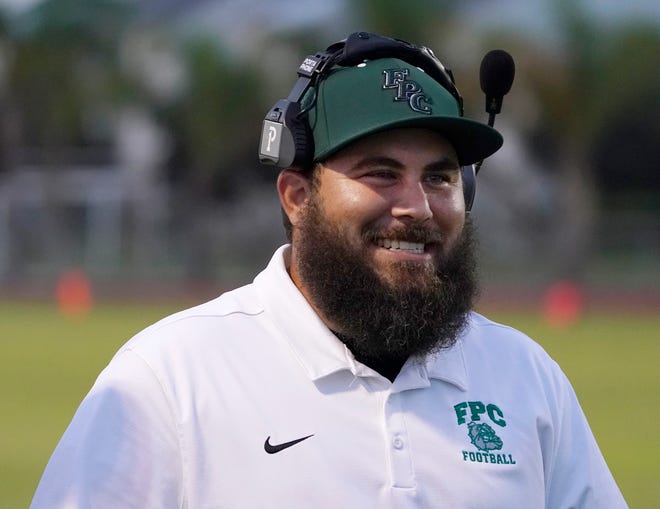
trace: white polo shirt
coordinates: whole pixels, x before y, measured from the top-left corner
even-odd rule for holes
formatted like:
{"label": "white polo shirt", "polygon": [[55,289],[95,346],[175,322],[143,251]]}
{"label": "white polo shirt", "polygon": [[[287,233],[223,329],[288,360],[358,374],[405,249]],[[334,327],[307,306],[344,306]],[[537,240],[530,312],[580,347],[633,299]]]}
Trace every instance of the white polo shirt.
{"label": "white polo shirt", "polygon": [[596,444],[569,383],[559,368],[536,343],[517,331],[472,314],[469,327],[454,348],[419,362],[408,361],[393,384],[357,360],[318,318],[286,273],[283,246],[254,282],[200,306],[173,315],[139,333],[116,354],[81,405],[50,460],[34,498],[31,508],[288,508],[489,508],[576,508],[611,509],[627,507]]}

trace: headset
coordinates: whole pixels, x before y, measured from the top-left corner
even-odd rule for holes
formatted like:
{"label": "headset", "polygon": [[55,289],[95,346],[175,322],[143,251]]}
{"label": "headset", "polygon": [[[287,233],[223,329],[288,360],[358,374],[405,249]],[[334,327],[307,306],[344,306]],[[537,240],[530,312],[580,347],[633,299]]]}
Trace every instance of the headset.
{"label": "headset", "polygon": [[[313,162],[314,142],[311,128],[307,121],[305,113],[301,106],[301,101],[306,92],[326,77],[332,69],[338,66],[356,66],[364,61],[389,57],[396,58],[421,69],[450,93],[457,102],[460,116],[464,116],[463,99],[455,85],[452,72],[441,63],[429,48],[415,45],[405,41],[365,32],[357,32],[350,35],[344,40],[332,44],[325,50],[306,57],[298,69],[298,79],[287,98],[279,100],[267,113],[263,123],[259,155],[262,163],[284,168],[293,167],[310,168]],[[466,211],[471,211],[476,191],[476,174],[475,165],[466,165],[461,168]]]}

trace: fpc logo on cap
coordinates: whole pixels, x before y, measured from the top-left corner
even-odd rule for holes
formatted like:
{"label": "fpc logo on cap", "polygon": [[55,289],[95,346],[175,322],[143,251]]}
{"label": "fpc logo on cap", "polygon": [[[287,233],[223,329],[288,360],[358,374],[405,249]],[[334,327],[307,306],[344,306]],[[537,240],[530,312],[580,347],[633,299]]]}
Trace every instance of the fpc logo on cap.
{"label": "fpc logo on cap", "polygon": [[429,115],[433,112],[429,105],[432,103],[431,99],[426,95],[420,85],[415,81],[407,79],[409,75],[409,69],[387,69],[382,71],[384,76],[383,90],[390,89],[396,89],[397,92],[393,100],[396,102],[406,101],[411,109],[416,112]]}

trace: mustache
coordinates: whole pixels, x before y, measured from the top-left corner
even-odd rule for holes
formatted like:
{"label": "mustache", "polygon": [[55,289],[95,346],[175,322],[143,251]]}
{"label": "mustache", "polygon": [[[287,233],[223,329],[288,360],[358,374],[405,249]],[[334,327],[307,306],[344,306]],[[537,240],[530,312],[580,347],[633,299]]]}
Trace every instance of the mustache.
{"label": "mustache", "polygon": [[428,244],[439,244],[443,242],[444,238],[440,231],[436,228],[417,223],[406,225],[396,225],[386,229],[373,226],[366,226],[361,235],[365,241],[373,243],[378,239],[386,238],[391,239],[395,239],[410,242]]}

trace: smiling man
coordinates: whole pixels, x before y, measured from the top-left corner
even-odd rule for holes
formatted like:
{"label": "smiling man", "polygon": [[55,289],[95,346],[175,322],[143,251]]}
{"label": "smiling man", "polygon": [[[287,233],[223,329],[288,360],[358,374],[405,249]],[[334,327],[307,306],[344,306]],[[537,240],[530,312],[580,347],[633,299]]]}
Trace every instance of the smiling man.
{"label": "smiling man", "polygon": [[278,102],[264,120],[260,157],[283,168],[277,182],[289,244],[280,247],[253,283],[160,321],[131,339],[112,359],[80,406],[51,459],[33,501],[32,508],[359,508],[620,509],[626,506],[593,437],[570,384],[556,363],[529,337],[471,311],[476,290],[473,230],[469,218],[475,183],[473,165],[497,151],[503,140],[494,129],[462,117],[462,101],[448,73],[428,50],[371,34],[358,33],[305,60],[289,99]]}
{"label": "smiling man", "polygon": [[458,158],[450,143],[441,135],[431,130],[415,128],[399,128],[369,135],[341,150],[315,166],[311,176],[294,169],[285,170],[280,176],[278,186],[284,210],[293,223],[291,256],[289,267],[291,278],[321,318],[349,348],[356,358],[392,380],[409,357],[428,353],[451,345],[466,322],[475,290],[471,231],[466,225],[466,216]]}

